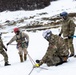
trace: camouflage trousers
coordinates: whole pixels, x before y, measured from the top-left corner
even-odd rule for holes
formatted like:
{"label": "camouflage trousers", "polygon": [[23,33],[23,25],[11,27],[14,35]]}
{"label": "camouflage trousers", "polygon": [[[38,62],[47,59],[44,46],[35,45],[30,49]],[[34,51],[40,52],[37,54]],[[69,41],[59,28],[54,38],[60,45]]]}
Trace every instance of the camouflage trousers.
{"label": "camouflage trousers", "polygon": [[44,64],[45,63],[46,63],[48,67],[49,66],[55,66],[56,64],[61,62],[60,58],[55,56],[54,56],[50,58],[47,57],[46,59],[42,59]]}
{"label": "camouflage trousers", "polygon": [[64,39],[66,45],[68,50],[70,49],[71,54],[74,54],[74,50],[73,43],[73,39],[72,38],[70,39]]}
{"label": "camouflage trousers", "polygon": [[2,54],[4,58],[4,61],[7,62],[8,62],[8,57],[7,53],[3,50],[0,50],[0,54]]}
{"label": "camouflage trousers", "polygon": [[48,66],[55,66],[65,63],[63,62],[67,62],[68,57],[67,56],[61,57],[63,56],[54,56],[45,60],[42,60],[44,64],[45,62],[47,65]]}

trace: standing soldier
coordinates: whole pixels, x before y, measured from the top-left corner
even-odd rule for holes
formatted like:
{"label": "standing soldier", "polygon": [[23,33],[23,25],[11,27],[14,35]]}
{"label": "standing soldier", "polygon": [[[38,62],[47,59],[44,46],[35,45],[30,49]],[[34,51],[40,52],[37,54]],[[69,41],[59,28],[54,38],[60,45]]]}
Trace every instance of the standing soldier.
{"label": "standing soldier", "polygon": [[[20,61],[23,62],[23,55],[24,57],[25,62],[27,58],[26,55],[27,57],[27,49],[29,41],[29,36],[27,34],[20,31],[19,28],[14,28],[14,32],[15,34],[11,40],[6,44],[9,45],[10,44],[14,41],[18,42],[17,43],[17,48],[19,51]],[[24,56],[23,54],[24,52]]]}
{"label": "standing soldier", "polygon": [[60,37],[63,32],[63,37],[66,45],[69,51],[70,48],[71,55],[70,53],[70,57],[73,56],[74,56],[74,51],[73,42],[73,38],[75,29],[75,25],[73,21],[68,17],[68,13],[67,12],[64,12],[60,13],[60,16],[63,18],[61,32],[59,34]]}
{"label": "standing soldier", "polygon": [[63,38],[62,38],[57,35],[51,34],[53,33],[49,30],[45,30],[47,31],[43,32],[43,36],[49,43],[49,45],[47,51],[41,60],[37,60],[35,61],[39,64],[35,64],[34,67],[38,67],[44,63],[46,63],[48,67],[49,66],[56,66],[61,64],[65,62],[67,62],[68,56],[69,53],[65,44]]}
{"label": "standing soldier", "polygon": [[[6,66],[11,64],[8,64],[8,56],[6,52],[5,51],[7,51],[7,48],[5,47],[1,38],[2,33],[0,33],[0,54],[2,54],[3,55],[5,64],[4,65]],[[5,49],[6,50],[4,50],[4,49]]]}

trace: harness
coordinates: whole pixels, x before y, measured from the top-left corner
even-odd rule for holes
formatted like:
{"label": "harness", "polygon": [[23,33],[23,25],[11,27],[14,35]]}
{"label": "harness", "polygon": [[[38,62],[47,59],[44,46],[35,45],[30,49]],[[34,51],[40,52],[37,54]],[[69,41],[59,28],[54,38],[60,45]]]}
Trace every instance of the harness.
{"label": "harness", "polygon": [[19,39],[16,34],[16,36],[17,48],[22,47],[23,49],[26,45],[26,42],[24,41],[23,43],[23,40],[25,40],[22,36],[22,35],[21,31],[19,35],[20,35]]}

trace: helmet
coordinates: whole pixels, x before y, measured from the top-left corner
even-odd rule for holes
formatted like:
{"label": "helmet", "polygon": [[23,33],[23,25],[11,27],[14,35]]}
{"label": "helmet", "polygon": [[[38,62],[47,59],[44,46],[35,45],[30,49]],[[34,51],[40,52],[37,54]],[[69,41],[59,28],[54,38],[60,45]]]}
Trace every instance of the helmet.
{"label": "helmet", "polygon": [[15,34],[18,30],[19,32],[19,28],[14,28],[14,29]]}
{"label": "helmet", "polygon": [[42,35],[42,36],[47,40],[50,35],[52,34],[51,30],[45,30]]}
{"label": "helmet", "polygon": [[60,13],[60,15],[61,17],[68,16],[68,13],[67,12],[64,12]]}

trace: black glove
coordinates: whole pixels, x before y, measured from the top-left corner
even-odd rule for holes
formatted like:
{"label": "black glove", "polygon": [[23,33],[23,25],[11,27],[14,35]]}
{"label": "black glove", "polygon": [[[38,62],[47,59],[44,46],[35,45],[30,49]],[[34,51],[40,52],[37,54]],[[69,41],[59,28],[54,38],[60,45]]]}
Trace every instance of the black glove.
{"label": "black glove", "polygon": [[40,60],[36,60],[36,63],[40,63]]}
{"label": "black glove", "polygon": [[7,51],[7,48],[5,48],[5,51]]}
{"label": "black glove", "polygon": [[58,35],[61,36],[61,34]]}
{"label": "black glove", "polygon": [[68,39],[71,39],[73,37],[69,36],[68,35]]}
{"label": "black glove", "polygon": [[8,46],[9,44],[10,43],[5,44]]}

